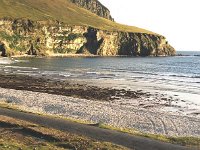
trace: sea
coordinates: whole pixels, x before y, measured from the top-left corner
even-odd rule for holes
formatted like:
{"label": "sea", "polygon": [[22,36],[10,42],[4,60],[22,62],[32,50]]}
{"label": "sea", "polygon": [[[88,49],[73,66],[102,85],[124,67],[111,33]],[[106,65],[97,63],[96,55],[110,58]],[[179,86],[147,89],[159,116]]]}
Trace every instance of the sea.
{"label": "sea", "polygon": [[57,80],[68,80],[76,82],[81,82],[85,84],[106,87],[123,89],[132,90],[141,90],[154,93],[158,93],[167,94],[173,96],[177,96],[182,99],[200,104],[200,52],[186,51],[178,51],[177,54],[181,54],[183,56],[165,57],[62,57],[28,58],[0,58],[0,72],[8,74],[19,74],[49,78]]}

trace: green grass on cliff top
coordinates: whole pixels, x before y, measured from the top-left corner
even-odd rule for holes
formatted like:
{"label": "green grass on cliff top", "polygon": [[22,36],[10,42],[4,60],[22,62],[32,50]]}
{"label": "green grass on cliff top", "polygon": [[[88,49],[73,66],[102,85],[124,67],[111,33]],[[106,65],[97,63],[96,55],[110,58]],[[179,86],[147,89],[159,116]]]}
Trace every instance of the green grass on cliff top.
{"label": "green grass on cliff top", "polygon": [[50,20],[58,20],[70,25],[78,25],[91,26],[100,29],[111,31],[115,31],[134,32],[141,33],[156,34],[152,32],[147,30],[135,27],[119,24],[100,17],[82,8],[80,8],[67,0],[0,0],[0,18],[6,17],[17,18],[27,18],[35,21]]}

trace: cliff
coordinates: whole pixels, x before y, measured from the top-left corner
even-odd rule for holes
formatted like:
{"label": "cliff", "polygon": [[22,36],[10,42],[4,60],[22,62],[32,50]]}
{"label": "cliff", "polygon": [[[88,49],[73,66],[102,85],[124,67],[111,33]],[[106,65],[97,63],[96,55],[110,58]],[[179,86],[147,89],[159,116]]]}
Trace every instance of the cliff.
{"label": "cliff", "polygon": [[163,36],[154,35],[150,34],[138,33],[134,33],[115,31],[107,31],[85,26],[70,26],[63,23],[57,21],[55,22],[34,21],[21,19],[2,19],[0,22],[0,50],[2,51],[2,55],[20,55],[24,54],[35,55],[67,54],[91,54],[105,56],[121,55],[140,56],[161,56],[174,55],[175,51],[167,42]]}
{"label": "cliff", "polygon": [[[125,55],[136,56],[166,56],[175,54],[174,48],[170,46],[164,37],[150,31],[136,27],[123,25],[98,16],[85,9],[79,7],[67,0],[60,0],[56,1],[48,0],[0,0],[0,51],[2,56],[17,55],[29,54],[30,55],[42,55],[65,54],[91,54],[105,56]],[[98,1],[94,1],[94,9],[96,9]],[[89,0],[85,0],[81,2],[93,2]],[[103,11],[99,11],[103,14]]]}
{"label": "cliff", "polygon": [[101,17],[114,21],[114,20],[111,15],[109,10],[103,5],[98,1],[96,0],[70,0],[70,1],[78,6],[88,10],[92,12]]}

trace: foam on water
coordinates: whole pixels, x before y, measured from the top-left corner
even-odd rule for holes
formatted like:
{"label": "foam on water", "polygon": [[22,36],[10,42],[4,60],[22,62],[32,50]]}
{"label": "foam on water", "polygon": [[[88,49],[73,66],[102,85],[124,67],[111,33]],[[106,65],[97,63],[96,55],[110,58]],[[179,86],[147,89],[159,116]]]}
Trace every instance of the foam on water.
{"label": "foam on water", "polygon": [[33,70],[37,70],[39,68],[32,67],[28,67],[14,66],[7,66],[3,67],[6,68],[19,69],[24,69]]}
{"label": "foam on water", "polygon": [[0,65],[10,64],[15,63],[15,61],[11,59],[7,58],[0,58]]}

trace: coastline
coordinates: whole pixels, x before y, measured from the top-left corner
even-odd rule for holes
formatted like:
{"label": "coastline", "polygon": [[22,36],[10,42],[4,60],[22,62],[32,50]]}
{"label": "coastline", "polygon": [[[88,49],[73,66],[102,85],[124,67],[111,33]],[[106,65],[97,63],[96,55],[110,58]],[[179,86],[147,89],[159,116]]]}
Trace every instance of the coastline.
{"label": "coastline", "polygon": [[[27,58],[36,57],[40,57],[44,58],[48,57],[52,58],[50,57],[60,57],[66,58],[70,57],[68,58],[73,57],[71,58],[76,57],[74,58],[79,57],[91,57],[91,58],[95,57],[93,58],[98,57],[145,57],[143,56],[139,56],[123,55],[111,55],[103,56],[99,55],[87,54],[67,54],[51,53],[44,56],[40,55],[36,56],[38,55],[26,55],[28,54],[16,55],[10,56],[10,58],[24,58],[22,57]],[[171,55],[167,56],[163,55],[155,56],[145,56],[148,57],[181,57],[194,56],[199,57],[200,55],[198,54],[184,54],[184,51],[177,51],[175,55]],[[197,52],[199,51],[195,51],[193,52]],[[1,55],[0,57],[1,59]],[[182,53],[179,53],[180,52]]]}
{"label": "coastline", "polygon": [[0,101],[9,105],[14,105],[25,111],[38,112],[46,114],[50,114],[78,119],[96,123],[101,123],[121,128],[128,128],[136,129],[143,132],[155,134],[160,134],[170,136],[192,136],[199,137],[200,133],[199,118],[194,116],[187,116],[177,113],[171,113],[164,111],[162,111],[163,107],[169,107],[169,101],[162,97],[156,96],[159,100],[153,103],[146,100],[153,95],[150,93],[145,93],[142,91],[131,91],[103,88],[93,86],[89,86],[85,84],[75,83],[72,81],[54,81],[50,79],[33,77],[20,75],[4,75],[2,74],[0,78]]}
{"label": "coastline", "polygon": [[[171,57],[180,56],[184,56],[182,55],[173,55],[167,56],[163,55],[155,56],[148,55],[150,56],[139,56],[123,55],[111,55],[103,56],[99,55],[87,54],[59,54],[43,55],[45,56],[39,55],[29,55],[25,54],[23,55],[14,55],[9,57],[12,58],[32,58],[37,57],[41,58],[39,57],[44,58],[52,58],[56,57],[65,58],[73,58],[84,57],[82,58],[87,57],[93,58],[102,57]],[[1,59],[1,55],[0,57]]]}
{"label": "coastline", "polygon": [[51,57],[67,57],[65,58],[70,57],[101,57],[99,55],[85,54],[54,54],[42,56],[38,55],[29,55],[26,54],[22,55],[15,55],[10,57],[13,58],[24,58],[39,57],[45,58],[48,57],[46,58]]}

